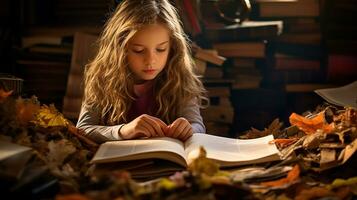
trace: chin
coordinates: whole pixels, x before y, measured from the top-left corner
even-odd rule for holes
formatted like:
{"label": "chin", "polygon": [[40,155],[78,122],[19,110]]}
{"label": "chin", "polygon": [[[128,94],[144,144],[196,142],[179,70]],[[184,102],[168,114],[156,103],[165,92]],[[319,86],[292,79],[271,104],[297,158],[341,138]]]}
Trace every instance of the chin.
{"label": "chin", "polygon": [[142,79],[147,81],[155,79],[157,76],[158,75],[153,75],[151,76],[143,76]]}

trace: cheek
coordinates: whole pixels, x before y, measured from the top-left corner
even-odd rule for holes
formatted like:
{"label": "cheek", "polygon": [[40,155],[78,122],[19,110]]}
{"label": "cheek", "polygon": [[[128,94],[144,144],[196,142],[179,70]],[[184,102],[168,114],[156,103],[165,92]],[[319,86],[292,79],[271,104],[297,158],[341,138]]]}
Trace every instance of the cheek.
{"label": "cheek", "polygon": [[168,61],[168,54],[164,55],[160,58],[160,61],[161,65],[165,66]]}
{"label": "cheek", "polygon": [[140,65],[141,67],[141,58],[136,56],[128,56],[128,61],[129,67],[133,70],[137,69]]}

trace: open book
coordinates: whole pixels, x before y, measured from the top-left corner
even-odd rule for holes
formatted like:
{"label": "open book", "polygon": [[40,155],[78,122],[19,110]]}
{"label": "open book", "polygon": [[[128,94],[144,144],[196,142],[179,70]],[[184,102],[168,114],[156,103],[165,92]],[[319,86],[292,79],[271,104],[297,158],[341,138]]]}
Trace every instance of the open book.
{"label": "open book", "polygon": [[334,88],[329,88],[316,90],[314,91],[328,102],[335,105],[347,107],[348,106],[352,107],[356,109],[357,109],[357,81],[355,81],[345,86]]}
{"label": "open book", "polygon": [[216,136],[207,134],[196,133],[184,143],[179,140],[167,137],[143,139],[116,141],[110,141],[101,145],[92,160],[91,163],[107,163],[120,162],[120,165],[125,165],[125,163],[119,161],[132,161],[138,164],[140,160],[160,159],[175,163],[182,167],[187,167],[194,159],[198,157],[200,145],[204,147],[207,153],[207,157],[217,162],[222,167],[229,167],[273,161],[280,159],[279,152],[275,145],[268,142],[274,139],[272,135],[267,136],[255,139],[235,139]]}

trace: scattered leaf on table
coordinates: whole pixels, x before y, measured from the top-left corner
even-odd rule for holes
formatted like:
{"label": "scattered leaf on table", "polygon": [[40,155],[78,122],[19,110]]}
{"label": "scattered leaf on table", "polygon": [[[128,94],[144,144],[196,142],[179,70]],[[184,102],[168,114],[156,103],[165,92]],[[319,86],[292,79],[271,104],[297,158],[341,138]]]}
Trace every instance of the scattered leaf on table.
{"label": "scattered leaf on table", "polygon": [[298,180],[300,174],[300,170],[299,165],[295,165],[291,171],[287,174],[287,177],[277,180],[274,181],[262,182],[261,185],[271,187],[278,187],[286,184],[289,183],[296,182],[294,181]]}
{"label": "scattered leaf on table", "polygon": [[289,118],[291,125],[295,125],[296,126],[307,134],[312,134],[316,132],[319,129],[323,130],[324,133],[329,133],[333,131],[334,129],[334,127],[332,123],[328,125],[324,117],[324,112],[321,112],[318,114],[313,118],[312,119],[306,118],[302,116],[295,113],[292,113]]}

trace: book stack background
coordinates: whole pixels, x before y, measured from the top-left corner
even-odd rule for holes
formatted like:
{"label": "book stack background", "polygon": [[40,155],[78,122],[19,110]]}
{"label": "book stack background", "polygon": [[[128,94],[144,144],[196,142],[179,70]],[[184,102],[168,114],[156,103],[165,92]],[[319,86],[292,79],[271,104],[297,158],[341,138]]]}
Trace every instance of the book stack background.
{"label": "book stack background", "polygon": [[73,52],[71,60],[71,65],[66,86],[66,90],[65,94],[63,98],[63,105],[62,112],[66,118],[70,119],[75,122],[76,122],[79,116],[80,111],[82,103],[82,99],[84,90],[83,85],[83,78],[85,66],[87,65],[94,56],[97,50],[97,45],[96,41],[98,36],[94,34],[87,33],[81,32],[76,32],[74,35],[74,39]]}
{"label": "book stack background", "polygon": [[257,128],[262,128],[272,121],[276,116],[280,116],[281,107],[285,103],[279,100],[272,103],[268,101],[271,99],[279,99],[282,95],[278,92],[265,88],[262,84],[265,75],[264,71],[274,54],[274,45],[275,40],[282,30],[284,24],[279,20],[269,20],[265,21],[259,20],[251,20],[245,21],[241,24],[233,23],[228,24],[221,21],[218,16],[212,15],[212,6],[209,2],[203,3],[202,1],[201,6],[202,14],[208,16],[202,18],[204,26],[204,32],[203,36],[208,43],[217,51],[219,55],[226,57],[227,59],[223,66],[224,72],[223,78],[233,80],[231,91],[231,100],[234,111],[232,128],[230,132],[230,137],[236,137],[238,133],[249,129],[253,126]]}
{"label": "book stack background", "polygon": [[257,19],[264,20],[279,19],[284,21],[284,28],[282,34],[276,39],[275,48],[275,53],[272,61],[266,72],[264,83],[269,86],[277,88],[281,88],[286,91],[287,110],[286,113],[287,115],[292,112],[302,112],[314,105],[318,104],[319,99],[316,95],[312,93],[313,90],[325,87],[325,70],[323,64],[322,33],[321,35],[321,5],[319,0],[285,0],[281,1],[273,0],[256,0],[253,4],[253,10],[252,17]]}
{"label": "book stack background", "polygon": [[355,1],[349,0],[342,0],[338,1],[336,0],[330,1],[324,0],[323,3],[325,10],[323,19],[324,21],[323,32],[325,37],[326,55],[325,61],[327,66],[327,78],[328,82],[332,82],[341,85],[349,83],[356,80],[357,74],[357,37],[356,39],[357,31],[357,20],[356,22],[357,5]]}
{"label": "book stack background", "polygon": [[216,50],[212,49],[203,49],[196,46],[194,49],[193,56],[195,64],[196,73],[201,76],[206,89],[208,94],[209,102],[209,106],[201,110],[201,114],[203,118],[207,133],[210,134],[222,136],[229,136],[229,134],[233,120],[234,112],[230,98],[231,96],[231,87],[232,81],[224,79],[223,75],[224,75],[223,63],[226,61],[226,58],[220,56]]}
{"label": "book stack background", "polygon": [[57,108],[61,109],[64,94],[66,89],[67,79],[70,67],[70,62],[73,45],[73,36],[49,35],[44,35],[40,34],[38,35],[24,35],[21,39],[21,45],[17,53],[16,64],[16,72],[24,81],[23,94],[28,97],[34,95],[38,97],[43,102],[47,104],[54,103]]}

